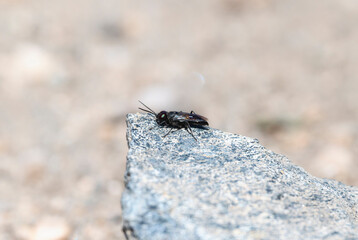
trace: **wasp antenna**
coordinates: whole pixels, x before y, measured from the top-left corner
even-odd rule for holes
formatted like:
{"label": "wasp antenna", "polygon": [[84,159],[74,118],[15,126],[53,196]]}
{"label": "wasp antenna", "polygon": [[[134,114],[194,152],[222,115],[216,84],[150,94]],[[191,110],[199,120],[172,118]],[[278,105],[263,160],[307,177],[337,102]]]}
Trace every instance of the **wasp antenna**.
{"label": "wasp antenna", "polygon": [[139,109],[149,113],[151,113],[155,115],[157,115],[154,111],[142,102],[139,100],[138,100],[141,104],[147,108],[149,110],[144,109],[139,107]]}
{"label": "wasp antenna", "polygon": [[155,115],[157,115],[152,112],[146,109],[144,109],[140,107],[137,109],[139,109],[143,111],[151,114]]}

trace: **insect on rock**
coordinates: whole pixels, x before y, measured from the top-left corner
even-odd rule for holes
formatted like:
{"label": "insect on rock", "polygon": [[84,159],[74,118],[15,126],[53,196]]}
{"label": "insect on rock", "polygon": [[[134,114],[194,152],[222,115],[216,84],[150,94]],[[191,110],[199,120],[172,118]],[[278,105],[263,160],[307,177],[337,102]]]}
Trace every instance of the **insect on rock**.
{"label": "insect on rock", "polygon": [[206,117],[196,114],[193,110],[189,113],[180,111],[162,111],[157,114],[157,113],[140,101],[139,101],[146,109],[139,107],[139,109],[148,113],[152,114],[156,117],[156,121],[158,125],[165,127],[169,127],[171,128],[168,133],[163,136],[164,138],[171,133],[175,129],[176,129],[174,132],[183,128],[197,141],[195,137],[191,128],[193,127],[200,128],[204,128],[209,125]]}

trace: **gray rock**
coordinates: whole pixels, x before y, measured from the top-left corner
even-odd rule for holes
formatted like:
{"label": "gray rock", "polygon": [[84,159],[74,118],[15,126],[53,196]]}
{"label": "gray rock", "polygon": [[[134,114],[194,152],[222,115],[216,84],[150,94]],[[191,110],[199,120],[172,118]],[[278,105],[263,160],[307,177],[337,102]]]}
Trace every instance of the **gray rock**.
{"label": "gray rock", "polygon": [[207,240],[254,239],[358,239],[358,189],[332,180],[320,179],[312,176],[299,167],[294,165],[284,156],[275,153],[263,147],[254,139],[213,129],[193,129],[197,142],[183,129],[162,138],[169,130],[159,127],[150,114],[128,114],[127,119],[128,130],[127,135],[129,148],[125,178],[126,186],[122,199],[124,230],[128,239],[153,240],[182,240],[203,239]]}

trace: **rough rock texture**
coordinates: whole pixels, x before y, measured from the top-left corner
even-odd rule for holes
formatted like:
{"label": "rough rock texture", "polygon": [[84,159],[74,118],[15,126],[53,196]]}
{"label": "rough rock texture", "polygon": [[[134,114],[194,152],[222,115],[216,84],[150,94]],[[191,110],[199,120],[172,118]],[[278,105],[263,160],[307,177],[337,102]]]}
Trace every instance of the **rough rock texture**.
{"label": "rough rock texture", "polygon": [[169,129],[157,127],[153,116],[146,114],[128,114],[127,119],[128,130],[127,135],[129,148],[126,175],[126,188],[122,198],[124,229],[128,239],[172,240],[177,239],[203,239],[207,240],[230,239],[358,239],[358,189],[332,180],[321,179],[311,176],[301,168],[292,164],[288,159],[265,148],[254,139],[213,129],[193,129],[197,142],[183,129],[162,138]]}

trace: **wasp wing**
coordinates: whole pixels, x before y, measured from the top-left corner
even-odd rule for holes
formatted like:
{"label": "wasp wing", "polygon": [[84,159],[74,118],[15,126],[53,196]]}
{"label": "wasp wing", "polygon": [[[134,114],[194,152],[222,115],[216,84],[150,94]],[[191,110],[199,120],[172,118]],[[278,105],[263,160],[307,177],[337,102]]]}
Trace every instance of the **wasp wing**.
{"label": "wasp wing", "polygon": [[208,125],[208,119],[205,117],[198,114],[193,113],[181,112],[170,112],[170,116],[173,121],[182,122],[187,122],[191,125]]}

